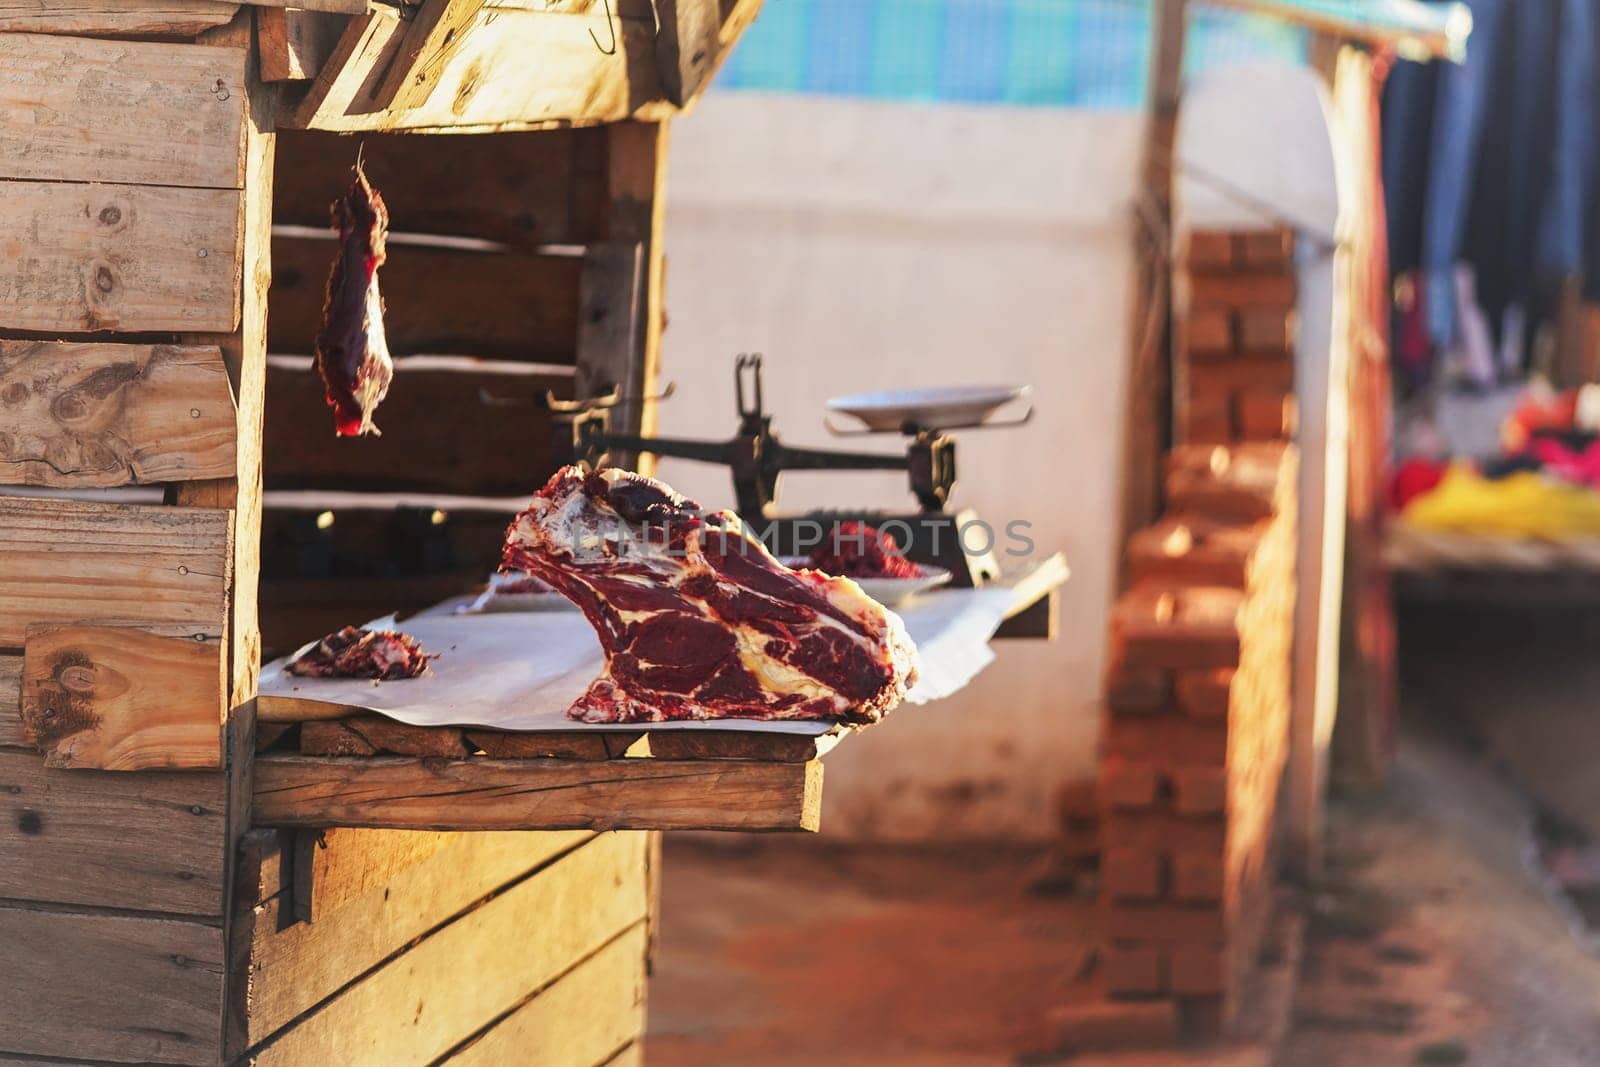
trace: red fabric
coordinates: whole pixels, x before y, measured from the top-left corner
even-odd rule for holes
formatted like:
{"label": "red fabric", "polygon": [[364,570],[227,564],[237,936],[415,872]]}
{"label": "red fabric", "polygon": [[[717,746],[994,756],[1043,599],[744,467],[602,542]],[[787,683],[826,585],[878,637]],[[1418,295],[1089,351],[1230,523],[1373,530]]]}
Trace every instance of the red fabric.
{"label": "red fabric", "polygon": [[1401,462],[1394,471],[1390,484],[1390,505],[1395,512],[1402,511],[1410,501],[1431,491],[1441,482],[1447,469],[1446,463],[1421,458],[1411,458]]}

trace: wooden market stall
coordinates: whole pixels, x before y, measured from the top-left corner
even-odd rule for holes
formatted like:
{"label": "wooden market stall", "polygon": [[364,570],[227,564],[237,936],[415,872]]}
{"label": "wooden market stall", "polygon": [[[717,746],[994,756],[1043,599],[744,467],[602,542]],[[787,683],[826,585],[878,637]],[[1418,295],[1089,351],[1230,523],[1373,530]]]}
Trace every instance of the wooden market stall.
{"label": "wooden market stall", "polygon": [[[523,1062],[638,1063],[662,829],[816,830],[823,753],[845,735],[620,731],[534,733],[397,723],[361,709],[256,698],[264,655],[385,611],[422,609],[481,580],[496,564],[508,511],[555,468],[551,414],[538,400],[622,393],[621,429],[650,433],[663,317],[663,184],[669,119],[693,101],[761,4],[756,0],[305,0],[295,9],[272,0],[57,0],[0,7],[0,412],[0,705],[0,1062],[281,1063]],[[334,247],[326,218],[359,148],[395,220],[382,281],[397,372],[378,437],[335,442],[309,360]],[[1059,560],[1014,577],[1006,611],[1018,632],[1047,636]]]}

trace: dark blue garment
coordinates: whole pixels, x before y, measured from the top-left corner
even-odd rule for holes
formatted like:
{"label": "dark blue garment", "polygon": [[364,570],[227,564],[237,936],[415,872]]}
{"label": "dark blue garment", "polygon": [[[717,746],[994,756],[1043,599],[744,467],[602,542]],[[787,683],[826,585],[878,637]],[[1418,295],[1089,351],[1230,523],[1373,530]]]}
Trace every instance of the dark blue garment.
{"label": "dark blue garment", "polygon": [[1449,346],[1457,337],[1453,268],[1462,255],[1486,98],[1490,90],[1505,5],[1503,0],[1469,0],[1474,22],[1464,63],[1442,69],[1433,125],[1427,195],[1424,207],[1421,262],[1424,273],[1425,303],[1429,332],[1439,346]]}
{"label": "dark blue garment", "polygon": [[1589,196],[1594,179],[1594,124],[1592,116],[1596,98],[1597,74],[1595,55],[1595,0],[1563,0],[1558,61],[1558,83],[1553,170],[1541,217],[1536,265],[1542,274],[1561,277],[1578,273],[1583,267],[1585,227]]}
{"label": "dark blue garment", "polygon": [[1440,64],[1398,61],[1388,76],[1383,91],[1381,125],[1382,155],[1381,166],[1387,223],[1390,270],[1397,275],[1413,271],[1420,266],[1422,251],[1422,223],[1427,192],[1432,123]]}
{"label": "dark blue garment", "polygon": [[1564,0],[1516,0],[1506,12],[1498,57],[1484,119],[1465,256],[1476,268],[1478,301],[1500,337],[1526,320],[1525,313],[1507,315],[1508,308],[1528,309],[1535,293],[1534,260],[1544,198],[1550,184],[1555,126],[1559,11]]}

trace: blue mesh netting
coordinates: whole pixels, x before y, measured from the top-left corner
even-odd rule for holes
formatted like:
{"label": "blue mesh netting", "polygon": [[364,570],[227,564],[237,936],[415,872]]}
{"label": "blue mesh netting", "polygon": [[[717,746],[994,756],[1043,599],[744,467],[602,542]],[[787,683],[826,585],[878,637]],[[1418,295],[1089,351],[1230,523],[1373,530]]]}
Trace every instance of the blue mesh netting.
{"label": "blue mesh netting", "polygon": [[[1145,94],[1151,11],[1149,0],[766,0],[763,10],[728,59],[714,86],[720,90],[768,90],[921,101],[1032,106],[1127,108],[1140,106]],[[1187,72],[1259,58],[1304,59],[1305,32],[1269,18],[1197,7],[1191,16]]]}

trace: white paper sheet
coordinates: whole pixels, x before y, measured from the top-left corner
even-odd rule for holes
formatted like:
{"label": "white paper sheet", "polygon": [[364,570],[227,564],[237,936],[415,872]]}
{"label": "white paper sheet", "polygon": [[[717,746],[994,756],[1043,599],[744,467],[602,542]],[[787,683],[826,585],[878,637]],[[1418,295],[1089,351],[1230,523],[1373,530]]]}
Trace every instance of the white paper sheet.
{"label": "white paper sheet", "polygon": [[[258,691],[265,697],[292,697],[368,709],[416,726],[479,726],[521,731],[617,730],[618,724],[586,724],[567,718],[564,712],[598,674],[604,662],[600,645],[586,619],[577,612],[457,614],[449,602],[406,621],[398,628],[419,640],[426,651],[440,654],[420,678],[386,682],[295,677],[282,670],[287,657],[264,667]],[[918,705],[946,697],[968,684],[994,657],[988,643],[1015,598],[1011,589],[943,590],[922,594],[899,611],[922,658],[921,677],[906,699]],[[820,735],[838,728],[831,722],[727,719],[628,725],[629,729],[712,729]],[[397,628],[392,616],[365,624],[372,628]]]}

